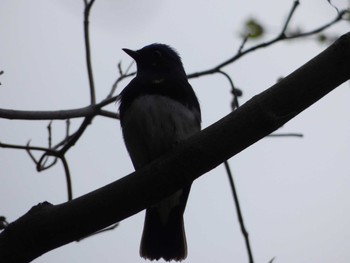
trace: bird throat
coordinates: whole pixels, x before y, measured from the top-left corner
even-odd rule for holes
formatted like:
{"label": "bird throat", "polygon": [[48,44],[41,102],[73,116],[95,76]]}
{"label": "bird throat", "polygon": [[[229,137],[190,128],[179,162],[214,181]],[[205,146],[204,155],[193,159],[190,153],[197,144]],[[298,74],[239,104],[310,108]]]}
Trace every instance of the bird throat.
{"label": "bird throat", "polygon": [[157,78],[152,81],[154,84],[159,84],[163,83],[165,79],[163,78]]}

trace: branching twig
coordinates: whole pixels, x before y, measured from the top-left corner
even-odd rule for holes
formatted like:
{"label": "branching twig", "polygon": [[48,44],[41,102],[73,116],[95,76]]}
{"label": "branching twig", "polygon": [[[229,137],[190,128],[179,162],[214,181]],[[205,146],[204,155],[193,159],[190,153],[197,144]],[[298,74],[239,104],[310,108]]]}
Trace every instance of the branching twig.
{"label": "branching twig", "polygon": [[[34,146],[30,146],[30,140],[25,146],[21,145],[10,144],[2,143],[0,141],[0,148],[8,148],[15,149],[26,150],[29,155],[37,167],[37,170],[40,171],[50,168],[54,164],[50,164],[50,165],[45,167],[42,163],[43,163],[44,158],[51,156],[55,157],[54,163],[56,163],[58,157],[61,161],[62,161],[65,173],[67,186],[68,200],[72,200],[72,189],[70,173],[68,164],[64,155],[59,151],[49,148],[38,147]],[[45,152],[38,161],[36,159],[31,152],[33,150]]]}
{"label": "branching twig", "polygon": [[[227,65],[231,64],[240,58],[254,51],[271,45],[283,40],[287,40],[304,37],[312,35],[320,32],[340,21],[346,13],[349,13],[349,10],[340,11],[338,15],[331,21],[320,27],[310,31],[287,36],[286,33],[291,19],[294,14],[296,9],[299,4],[299,1],[295,1],[292,7],[284,24],[283,24],[281,32],[274,38],[269,41],[258,44],[247,49],[243,50],[243,48],[239,48],[238,52],[232,57],[228,59],[216,66],[210,69],[194,73],[188,75],[188,78],[196,78],[201,76],[213,74],[217,72]],[[243,40],[243,47],[246,42]]]}
{"label": "branching twig", "polygon": [[328,28],[334,24],[342,20],[345,14],[346,14],[350,13],[350,10],[343,10],[338,13],[338,14],[333,20],[326,24],[318,28],[307,32],[294,34],[294,35],[287,36],[285,39],[290,40],[288,39],[293,39],[298,38],[310,36],[321,32]]}
{"label": "branching twig", "polygon": [[232,111],[239,107],[239,103],[238,100],[239,94],[243,94],[242,93],[241,91],[236,89],[233,82],[231,77],[225,72],[221,70],[218,70],[217,73],[219,73],[226,77],[229,82],[229,83],[231,87],[231,91],[233,95]]}
{"label": "branching twig", "polygon": [[131,62],[125,71],[123,71],[121,66],[121,62],[118,63],[118,67],[119,75],[120,75],[113,84],[110,92],[107,97],[107,99],[112,97],[116,90],[119,83],[124,79],[135,75],[136,74],[135,72],[129,73],[129,72],[131,68],[134,63],[135,62]]}
{"label": "branching twig", "polygon": [[335,9],[338,14],[340,13],[339,9],[333,4],[331,0],[327,0],[328,3]]}

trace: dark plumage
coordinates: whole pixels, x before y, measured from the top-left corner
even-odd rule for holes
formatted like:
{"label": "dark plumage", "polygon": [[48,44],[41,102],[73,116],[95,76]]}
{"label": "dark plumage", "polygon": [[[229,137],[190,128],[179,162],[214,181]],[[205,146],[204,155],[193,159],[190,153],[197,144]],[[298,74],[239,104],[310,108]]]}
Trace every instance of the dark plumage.
{"label": "dark plumage", "polygon": [[[186,139],[200,130],[201,118],[199,103],[193,90],[187,79],[180,57],[172,48],[163,44],[153,44],[136,51],[122,49],[136,61],[137,67],[137,75],[125,88],[119,96],[120,104],[120,119],[124,140],[135,169],[139,169],[164,154],[172,150],[177,143]],[[140,249],[140,256],[151,260],[163,258],[168,261],[173,260],[182,260],[186,258],[187,252],[186,238],[184,229],[183,216],[191,185],[190,185],[147,209]]]}

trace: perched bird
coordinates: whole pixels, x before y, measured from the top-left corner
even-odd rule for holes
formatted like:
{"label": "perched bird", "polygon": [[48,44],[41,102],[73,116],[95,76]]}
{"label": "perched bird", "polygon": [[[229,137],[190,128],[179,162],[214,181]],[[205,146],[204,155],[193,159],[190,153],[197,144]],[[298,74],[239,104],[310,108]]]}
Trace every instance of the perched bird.
{"label": "perched bird", "polygon": [[[137,67],[136,77],[125,87],[118,97],[120,104],[119,109],[122,131],[125,143],[135,169],[140,169],[159,157],[169,152],[179,143],[200,130],[201,124],[201,118],[200,107],[196,96],[188,80],[180,58],[176,51],[167,45],[163,44],[152,44],[135,51],[128,49],[122,49],[135,60]],[[147,208],[140,248],[140,255],[144,258],[152,260],[164,259],[168,261],[173,260],[179,261],[185,259],[187,255],[187,247],[184,227],[183,216],[191,185],[189,185],[169,197]]]}

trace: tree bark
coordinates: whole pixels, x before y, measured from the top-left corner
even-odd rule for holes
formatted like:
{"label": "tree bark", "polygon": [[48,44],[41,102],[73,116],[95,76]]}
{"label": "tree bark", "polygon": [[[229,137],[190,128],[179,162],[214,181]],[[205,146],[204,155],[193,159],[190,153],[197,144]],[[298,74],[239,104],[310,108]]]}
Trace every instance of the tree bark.
{"label": "tree bark", "polygon": [[4,263],[15,262],[28,262],[53,249],[79,239],[135,214],[143,209],[180,189],[202,175],[282,126],[288,121],[344,82],[350,79],[350,33],[339,38],[336,42],[316,57],[288,76],[283,79],[267,90],[254,97],[238,109],[186,141],[169,154],[160,158],[144,168],[124,177],[117,181],[71,201],[57,205],[52,205],[46,202],[39,204],[17,220],[9,225],[0,235],[0,262]]}

